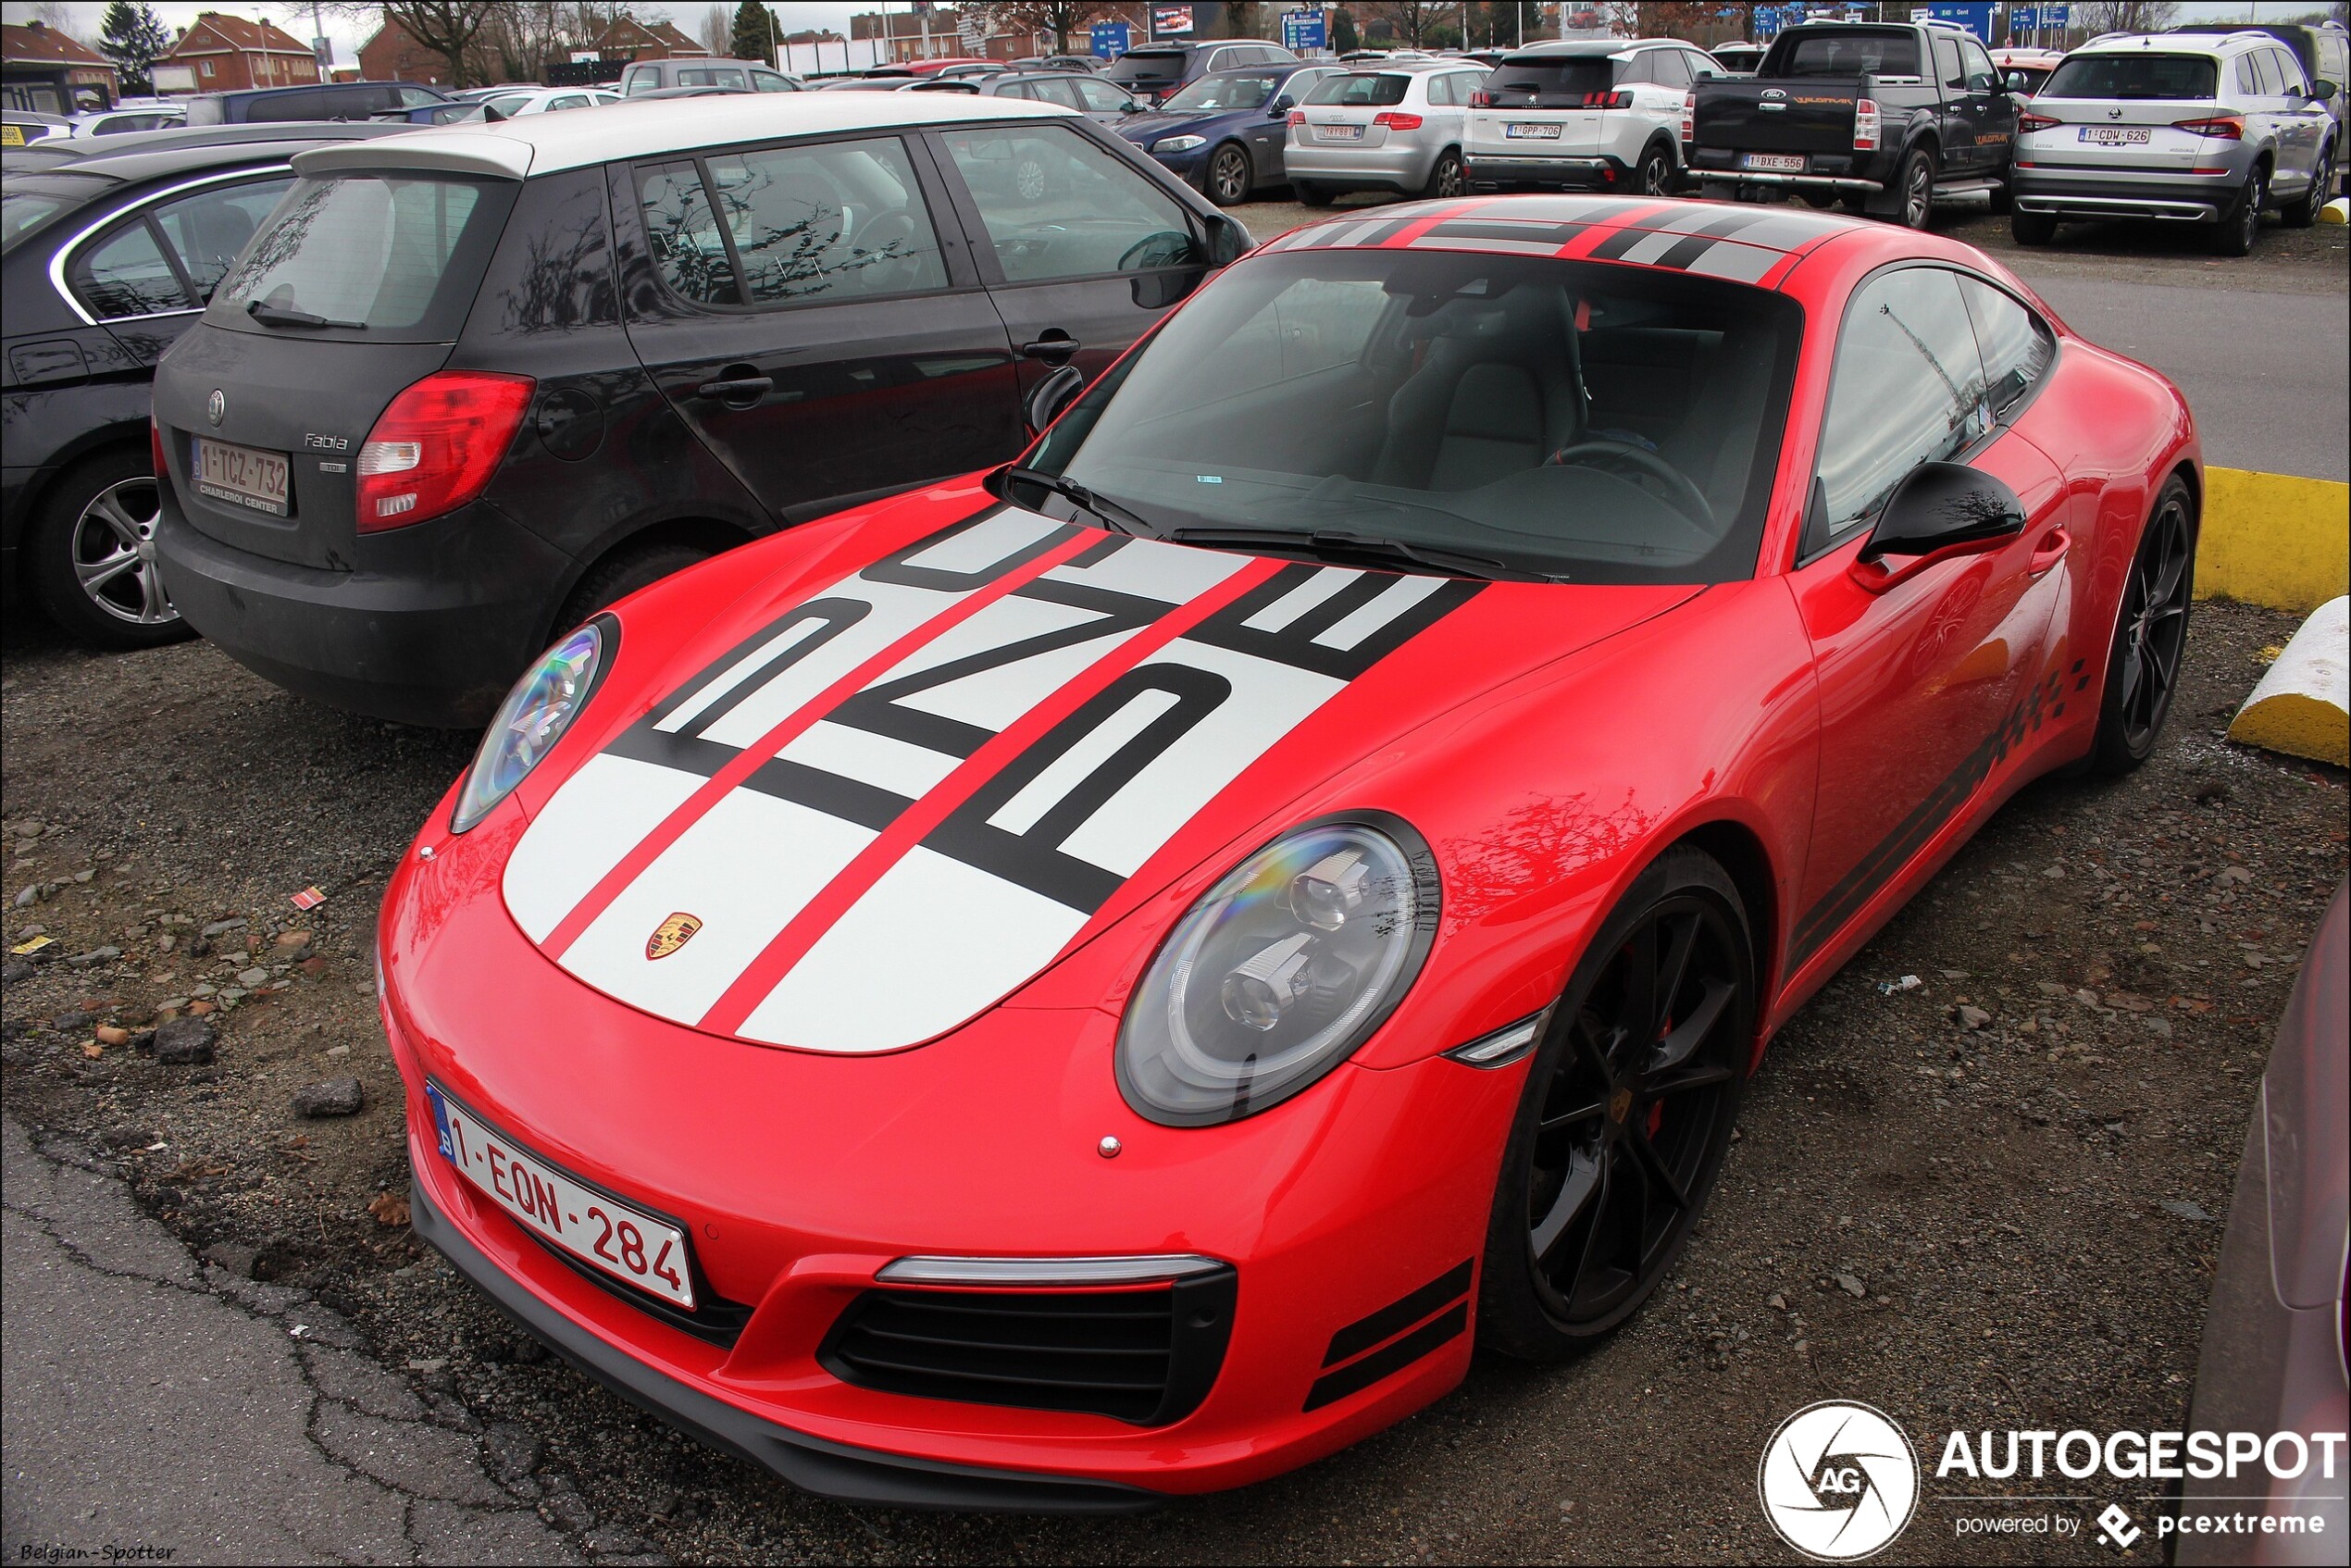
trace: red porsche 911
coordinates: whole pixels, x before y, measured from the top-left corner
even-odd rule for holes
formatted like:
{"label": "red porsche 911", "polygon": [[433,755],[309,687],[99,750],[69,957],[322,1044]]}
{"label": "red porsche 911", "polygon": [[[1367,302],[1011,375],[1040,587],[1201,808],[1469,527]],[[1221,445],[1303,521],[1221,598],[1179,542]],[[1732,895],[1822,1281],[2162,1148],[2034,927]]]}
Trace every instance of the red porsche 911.
{"label": "red porsche 911", "polygon": [[2023,782],[2058,768],[2130,769],[2151,752],[2171,701],[2185,634],[2202,468],[2189,410],[2163,378],[2073,336],[2016,278],[1962,243],[1792,208],[1525,196],[1349,213],[1279,238],[1210,281],[1064,411],[1020,464],[870,504],[730,553],[639,593],[566,637],[518,687],[391,883],[379,940],[383,1017],[407,1086],[417,1228],[506,1310],[584,1368],[690,1431],[837,1499],[944,1507],[1119,1511],[1275,1475],[1382,1428],[1455,1385],[1477,1343],[1536,1361],[1590,1346],[1637,1310],[1675,1259],[1717,1176],[1746,1080],[1771,1035]]}

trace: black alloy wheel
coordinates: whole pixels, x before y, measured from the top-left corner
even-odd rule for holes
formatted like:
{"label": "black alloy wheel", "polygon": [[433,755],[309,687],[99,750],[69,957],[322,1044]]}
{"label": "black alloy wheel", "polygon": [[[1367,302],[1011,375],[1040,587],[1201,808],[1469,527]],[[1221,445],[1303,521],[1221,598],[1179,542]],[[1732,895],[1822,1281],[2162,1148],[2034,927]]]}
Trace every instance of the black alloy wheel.
{"label": "black alloy wheel", "polygon": [[1592,946],[1548,1022],[1533,1062],[1498,1185],[1481,1288],[1480,1342],[1525,1360],[1550,1360],[1592,1345],[1625,1321],[1652,1292],[1678,1256],[1720,1170],[1748,1074],[1757,1012],[1754,968],[1746,917],[1736,890],[1716,861],[1692,849],[1674,848],[1643,873]]}
{"label": "black alloy wheel", "polygon": [[1642,193],[1649,195],[1667,195],[1672,193],[1674,179],[1674,159],[1670,150],[1661,143],[1653,143],[1643,156],[1637,173],[1638,188]]}
{"label": "black alloy wheel", "polygon": [[2332,169],[2334,149],[2331,142],[2322,147],[2313,169],[2309,185],[2304,196],[2282,209],[2282,218],[2287,227],[2301,229],[2315,227],[2331,197],[2334,179]]}
{"label": "black alloy wheel", "polygon": [[2092,761],[2097,772],[2115,776],[2134,769],[2152,753],[2176,693],[2190,613],[2196,551],[2196,526],[2190,492],[2176,476],[2161,491],[2125,583],[2114,642],[2110,652]]}
{"label": "black alloy wheel", "polygon": [[1251,183],[1251,171],[1247,152],[1238,144],[1228,143],[1218,148],[1210,160],[1206,174],[1206,193],[1217,205],[1225,206],[1237,205],[1249,198]]}
{"label": "black alloy wheel", "polygon": [[2212,236],[2212,249],[2215,255],[2239,257],[2250,255],[2258,238],[2261,212],[2267,201],[2268,184],[2266,170],[2258,165],[2249,176],[2236,205],[2223,214]]}

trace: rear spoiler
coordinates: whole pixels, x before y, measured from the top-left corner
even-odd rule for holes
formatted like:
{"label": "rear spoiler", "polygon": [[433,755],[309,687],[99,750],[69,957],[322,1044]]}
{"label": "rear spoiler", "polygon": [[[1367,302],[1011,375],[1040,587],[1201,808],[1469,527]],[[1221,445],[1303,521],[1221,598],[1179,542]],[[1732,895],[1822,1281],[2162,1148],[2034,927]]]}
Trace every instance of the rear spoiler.
{"label": "rear spoiler", "polygon": [[520,180],[527,176],[536,150],[531,143],[516,138],[447,128],[436,128],[377,139],[317,148],[297,155],[292,159],[296,173],[306,177],[349,169],[402,168]]}

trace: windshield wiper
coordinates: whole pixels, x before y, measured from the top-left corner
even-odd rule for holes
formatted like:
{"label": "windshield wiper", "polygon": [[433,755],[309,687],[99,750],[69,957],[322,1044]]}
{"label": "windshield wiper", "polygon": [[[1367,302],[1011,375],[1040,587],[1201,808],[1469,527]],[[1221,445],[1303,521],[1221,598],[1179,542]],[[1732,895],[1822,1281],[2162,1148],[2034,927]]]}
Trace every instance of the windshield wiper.
{"label": "windshield wiper", "polygon": [[342,321],[256,299],[250,302],[246,307],[249,317],[267,325],[310,329],[367,330],[365,322]]}
{"label": "windshield wiper", "polygon": [[1156,527],[1133,511],[1064,477],[1016,465],[1009,465],[998,471],[1000,479],[1008,483],[1028,483],[1065,499],[1114,532],[1151,538],[1163,537]]}
{"label": "windshield wiper", "polygon": [[1213,548],[1260,549],[1327,560],[1345,558],[1385,566],[1418,566],[1449,575],[1487,580],[1563,582],[1566,575],[1545,572],[1494,557],[1379,536],[1328,529],[1307,531],[1241,527],[1185,527],[1158,536],[1171,541]]}

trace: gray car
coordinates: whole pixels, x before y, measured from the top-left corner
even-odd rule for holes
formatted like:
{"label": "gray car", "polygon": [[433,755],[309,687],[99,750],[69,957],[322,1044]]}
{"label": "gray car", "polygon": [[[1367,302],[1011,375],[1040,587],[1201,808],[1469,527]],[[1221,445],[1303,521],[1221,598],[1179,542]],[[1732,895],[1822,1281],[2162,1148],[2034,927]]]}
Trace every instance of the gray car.
{"label": "gray car", "polygon": [[1431,60],[1384,70],[1352,72],[1323,80],[1290,115],[1284,163],[1295,194],[1306,206],[1325,205],[1339,192],[1374,190],[1443,198],[1464,192],[1462,148],[1470,99],[1489,73],[1482,64]]}
{"label": "gray car", "polygon": [[[2216,1272],[2188,1424],[2190,1432],[2273,1434],[2300,1433],[2311,1460],[2295,1478],[2276,1479],[2260,1464],[2183,1482],[2179,1511],[2158,1529],[2175,1537],[2177,1563],[2341,1563],[2351,1517],[2345,1500],[2344,1450],[2338,1438],[2332,1465],[2321,1467],[2313,1434],[2343,1434],[2351,1408],[2351,1376],[2346,1375],[2346,1234],[2351,1228],[2351,1131],[2345,1114],[2351,1092],[2351,891],[2339,889],[2310,945],[2262,1080]],[[2233,1515],[2255,1515],[2301,1527],[2249,1533],[2233,1527]]]}
{"label": "gray car", "polygon": [[2328,106],[2342,85],[2308,77],[2291,49],[2266,32],[2240,31],[2102,37],[2068,56],[2020,116],[2013,167],[2014,237],[2021,245],[2047,244],[2060,219],[2141,218],[2208,225],[2217,253],[2242,256],[2252,249],[2263,211],[2274,207],[2290,227],[2313,225],[2330,193],[2336,150],[2334,119]]}

